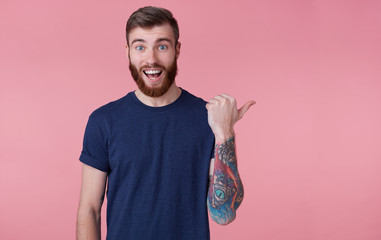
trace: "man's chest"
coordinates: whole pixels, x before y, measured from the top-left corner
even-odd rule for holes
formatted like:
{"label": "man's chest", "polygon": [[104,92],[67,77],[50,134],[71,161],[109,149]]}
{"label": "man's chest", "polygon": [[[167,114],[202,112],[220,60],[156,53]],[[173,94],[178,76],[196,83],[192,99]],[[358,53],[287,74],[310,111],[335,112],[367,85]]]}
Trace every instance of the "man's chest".
{"label": "man's chest", "polygon": [[193,169],[202,169],[209,166],[209,162],[214,143],[214,137],[207,122],[207,118],[203,118],[188,116],[178,116],[175,114],[169,115],[161,114],[143,119],[139,119],[132,117],[123,119],[123,121],[117,122],[112,130],[108,145],[109,158],[111,171],[116,170],[126,172],[145,172],[152,168],[157,170],[164,169],[170,169],[175,172],[191,171]]}

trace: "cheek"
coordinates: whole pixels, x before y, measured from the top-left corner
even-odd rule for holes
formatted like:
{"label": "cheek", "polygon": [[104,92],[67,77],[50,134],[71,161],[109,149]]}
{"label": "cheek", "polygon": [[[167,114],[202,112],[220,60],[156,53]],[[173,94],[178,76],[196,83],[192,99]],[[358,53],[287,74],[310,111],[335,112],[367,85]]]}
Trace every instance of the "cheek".
{"label": "cheek", "polygon": [[137,67],[138,69],[141,65],[141,59],[140,59],[136,57],[131,57],[133,58],[129,57],[131,58],[129,59],[131,64]]}
{"label": "cheek", "polygon": [[159,61],[160,58],[160,61],[168,63],[172,62],[175,57],[175,51],[171,49],[166,52],[158,52],[156,56]]}
{"label": "cheek", "polygon": [[141,63],[142,58],[142,54],[138,54],[131,52],[129,54],[129,59],[131,63],[137,65],[135,64],[139,64],[140,61]]}
{"label": "cheek", "polygon": [[160,56],[162,57],[158,58],[161,63],[167,66],[169,66],[173,64],[175,57],[174,55],[167,55],[163,56]]}

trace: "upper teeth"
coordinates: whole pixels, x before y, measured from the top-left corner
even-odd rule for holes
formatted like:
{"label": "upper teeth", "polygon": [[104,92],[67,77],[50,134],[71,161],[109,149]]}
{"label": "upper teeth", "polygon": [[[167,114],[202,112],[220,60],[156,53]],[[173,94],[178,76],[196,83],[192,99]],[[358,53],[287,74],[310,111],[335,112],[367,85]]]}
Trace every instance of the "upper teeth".
{"label": "upper teeth", "polygon": [[148,74],[154,74],[159,73],[162,71],[158,70],[146,70],[145,73]]}

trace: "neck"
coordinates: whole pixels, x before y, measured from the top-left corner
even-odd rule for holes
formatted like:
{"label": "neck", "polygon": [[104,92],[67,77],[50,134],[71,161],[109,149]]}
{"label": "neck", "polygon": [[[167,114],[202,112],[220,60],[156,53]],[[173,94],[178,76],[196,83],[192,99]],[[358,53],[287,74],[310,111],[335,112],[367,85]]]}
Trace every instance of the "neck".
{"label": "neck", "polygon": [[176,85],[176,82],[174,82],[165,94],[159,97],[151,97],[147,96],[140,91],[139,89],[135,90],[135,94],[138,99],[143,103],[146,105],[153,107],[160,107],[165,106],[173,102],[179,97],[181,93],[181,89]]}

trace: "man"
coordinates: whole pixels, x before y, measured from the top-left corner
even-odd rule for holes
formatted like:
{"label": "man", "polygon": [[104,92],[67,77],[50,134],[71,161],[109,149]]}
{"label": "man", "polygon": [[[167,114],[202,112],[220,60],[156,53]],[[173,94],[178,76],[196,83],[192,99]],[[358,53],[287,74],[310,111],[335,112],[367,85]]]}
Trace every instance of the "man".
{"label": "man", "polygon": [[243,187],[237,167],[233,126],[255,101],[249,101],[238,111],[234,99],[226,94],[222,94],[206,102],[176,85],[177,62],[180,52],[179,32],[177,22],[168,10],[154,7],[145,7],[138,10],[131,15],[127,23],[126,32],[127,44],[126,48],[132,76],[137,83],[138,89],[95,110],[90,116],[86,127],[80,161],[84,163],[82,173],[82,185],[77,220],[77,239],[100,239],[101,208],[108,178],[107,191],[107,239],[187,239],[198,240],[209,239],[208,209],[213,220],[224,225],[234,220],[236,211],[243,199]]}

